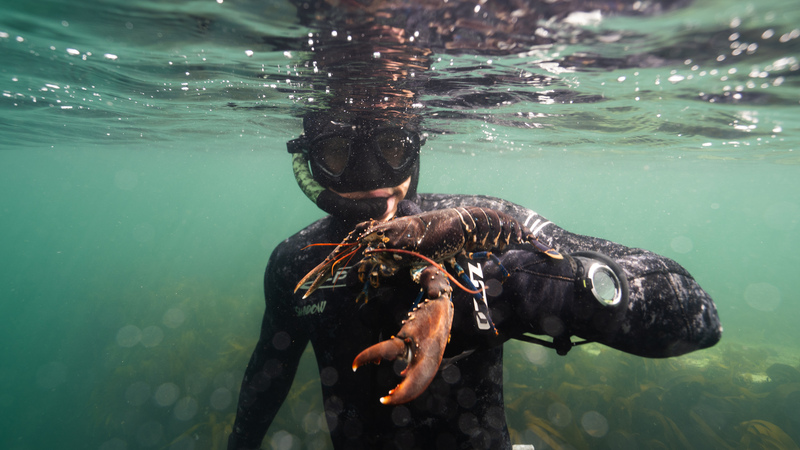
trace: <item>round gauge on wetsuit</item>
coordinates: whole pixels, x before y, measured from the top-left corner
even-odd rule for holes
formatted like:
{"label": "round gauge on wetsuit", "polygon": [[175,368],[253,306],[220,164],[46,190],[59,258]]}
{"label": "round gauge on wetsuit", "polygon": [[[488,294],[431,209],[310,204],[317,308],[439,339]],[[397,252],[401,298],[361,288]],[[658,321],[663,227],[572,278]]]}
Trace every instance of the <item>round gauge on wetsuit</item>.
{"label": "round gauge on wetsuit", "polygon": [[593,252],[581,252],[570,255],[575,259],[579,261],[582,267],[582,272],[578,280],[579,286],[590,292],[601,305],[608,307],[616,307],[626,299],[627,295],[627,284],[623,282],[624,274],[619,266],[608,257],[599,253]]}

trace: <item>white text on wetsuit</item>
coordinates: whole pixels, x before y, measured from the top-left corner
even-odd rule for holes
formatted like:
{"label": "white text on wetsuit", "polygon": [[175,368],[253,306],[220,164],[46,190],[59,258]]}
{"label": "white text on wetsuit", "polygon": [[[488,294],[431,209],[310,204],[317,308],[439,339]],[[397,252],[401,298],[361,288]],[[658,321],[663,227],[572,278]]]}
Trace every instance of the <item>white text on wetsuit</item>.
{"label": "white text on wetsuit", "polygon": [[[488,310],[488,303],[486,300],[485,285],[483,281],[483,274],[481,264],[473,265],[472,263],[468,263],[469,278],[473,285],[481,291],[481,299],[487,312]],[[478,329],[483,330],[489,330],[492,326],[490,321],[486,315],[481,310],[478,300],[473,297],[474,311],[474,315]]]}
{"label": "white text on wetsuit", "polygon": [[326,305],[326,301],[321,301],[321,302],[300,307],[295,307],[295,312],[298,317],[305,316],[311,314],[315,314],[322,313],[324,310]]}

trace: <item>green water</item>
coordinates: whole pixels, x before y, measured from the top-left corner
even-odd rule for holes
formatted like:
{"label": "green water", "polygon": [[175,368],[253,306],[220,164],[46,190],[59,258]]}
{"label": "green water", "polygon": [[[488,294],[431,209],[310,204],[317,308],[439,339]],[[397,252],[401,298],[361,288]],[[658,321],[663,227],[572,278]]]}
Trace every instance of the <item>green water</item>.
{"label": "green water", "polygon": [[[279,242],[321,215],[294,184],[284,143],[301,132],[297,113],[313,100],[297,80],[299,52],[264,43],[263,35],[302,39],[308,31],[294,24],[292,8],[276,2],[45,2],[0,5],[0,275],[1,341],[0,447],[10,449],[79,448],[108,450],[221,448],[235,410],[238,385],[257,336],[263,309],[261,278],[270,251]],[[775,373],[773,363],[800,366],[800,297],[795,289],[800,249],[800,83],[800,14],[792,0],[755,3],[706,0],[660,17],[606,20],[599,28],[643,34],[640,44],[562,45],[521,56],[487,57],[440,55],[434,70],[448,78],[448,68],[471,68],[476,77],[499,75],[522,78],[527,71],[560,79],[557,86],[604,99],[594,103],[523,102],[469,111],[476,116],[459,121],[429,117],[426,127],[455,133],[430,136],[422,154],[421,192],[493,194],[529,206],[566,229],[652,250],[681,262],[715,299],[726,332],[716,348],[673,360],[650,361],[591,345],[562,358],[531,345],[509,344],[506,359],[507,414],[514,442],[545,448],[565,442],[575,448],[716,448],[800,444],[800,384]],[[328,444],[314,362],[306,358],[291,395],[265,441],[265,448],[324,448]],[[615,57],[704,38],[714,30],[725,58],[697,61],[682,55],[654,68],[549,72],[541,62],[591,50]],[[507,87],[539,94],[550,88],[508,81]],[[607,431],[592,426],[596,414],[606,421]],[[202,27],[198,15],[217,19]]]}

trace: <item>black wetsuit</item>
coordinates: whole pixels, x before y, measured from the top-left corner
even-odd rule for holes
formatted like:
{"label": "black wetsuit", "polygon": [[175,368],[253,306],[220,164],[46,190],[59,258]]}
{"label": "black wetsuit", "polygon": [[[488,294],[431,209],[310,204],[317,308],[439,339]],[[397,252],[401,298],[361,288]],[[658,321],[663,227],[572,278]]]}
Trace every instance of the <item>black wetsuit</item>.
{"label": "black wetsuit", "polygon": [[511,250],[501,255],[502,266],[510,273],[509,277],[491,260],[461,262],[482,270],[482,280],[493,286],[488,296],[489,311],[500,335],[476,326],[472,295],[455,288],[452,294],[456,312],[446,359],[467,350],[476,350],[439,371],[430,387],[419,398],[400,406],[385,406],[378,401],[401,380],[397,375],[398,365],[390,362],[364,366],[354,373],[350,368],[354,357],[362,350],[395,334],[420,289],[406,276],[393,276],[371,293],[368,304],[354,302],[357,292],[340,279],[334,288],[331,280],[307,299],[302,301],[303,290],[292,292],[299,279],[323,260],[331,247],[304,247],[311,243],[340,242],[349,230],[332,216],[317,221],[280,244],[270,258],[265,278],[266,307],[261,335],[244,376],[234,430],[229,441],[229,450],[257,448],[290,389],[300,357],[309,342],[313,345],[320,372],[325,411],[332,440],[336,449],[427,448],[472,448],[511,449],[504,413],[501,342],[522,333],[574,335],[592,339],[623,351],[647,357],[673,356],[713,345],[720,339],[721,329],[714,304],[692,277],[676,262],[644,250],[628,248],[608,241],[569,233],[530,210],[499,199],[477,196],[420,194],[413,201],[424,211],[460,206],[482,206],[505,212],[533,231],[540,241],[565,253],[590,250],[608,255],[622,267],[629,283],[629,307],[612,328],[592,321],[576,307],[574,283],[557,276],[564,266],[531,249]]}

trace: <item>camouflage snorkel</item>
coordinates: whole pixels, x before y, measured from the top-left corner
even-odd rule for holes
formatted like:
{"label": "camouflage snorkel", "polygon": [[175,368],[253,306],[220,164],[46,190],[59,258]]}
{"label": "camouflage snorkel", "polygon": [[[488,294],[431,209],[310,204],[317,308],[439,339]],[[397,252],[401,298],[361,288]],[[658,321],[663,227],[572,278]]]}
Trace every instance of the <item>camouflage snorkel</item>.
{"label": "camouflage snorkel", "polygon": [[340,218],[347,218],[348,220],[361,221],[379,217],[385,212],[387,205],[386,198],[380,198],[357,200],[347,199],[320,185],[313,177],[309,169],[308,157],[302,152],[293,152],[291,141],[286,145],[293,154],[292,164],[295,179],[304,194],[321,209],[327,213]]}

